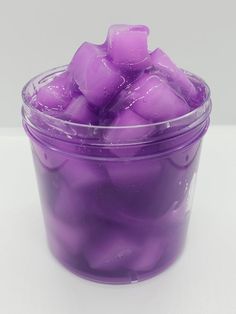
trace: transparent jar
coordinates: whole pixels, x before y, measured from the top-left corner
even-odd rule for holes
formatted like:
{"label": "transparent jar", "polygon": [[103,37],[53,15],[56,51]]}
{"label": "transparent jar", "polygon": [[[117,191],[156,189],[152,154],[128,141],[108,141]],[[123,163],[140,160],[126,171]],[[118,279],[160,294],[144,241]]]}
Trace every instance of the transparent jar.
{"label": "transparent jar", "polygon": [[[65,267],[82,277],[102,283],[129,283],[143,280],[154,276],[161,272],[176,260],[184,247],[199,160],[202,137],[208,128],[211,105],[209,88],[202,80],[187,72],[190,78],[204,86],[206,98],[203,104],[188,114],[169,121],[145,125],[118,127],[96,126],[74,123],[50,116],[34,108],[29,101],[39,88],[58,74],[66,70],[66,67],[60,67],[37,76],[27,83],[22,92],[23,100],[22,114],[24,127],[30,139],[37,177],[39,190],[50,250],[53,254]],[[116,141],[107,141],[111,134]]]}

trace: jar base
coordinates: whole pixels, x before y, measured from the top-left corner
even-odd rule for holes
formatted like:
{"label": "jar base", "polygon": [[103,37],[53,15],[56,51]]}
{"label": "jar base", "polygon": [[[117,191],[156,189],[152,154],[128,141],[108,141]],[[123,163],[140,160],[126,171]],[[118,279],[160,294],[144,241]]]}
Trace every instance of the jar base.
{"label": "jar base", "polygon": [[177,254],[176,254],[163,265],[152,271],[148,272],[140,272],[130,271],[130,276],[118,277],[101,276],[87,273],[79,270],[72,266],[67,262],[60,258],[53,250],[48,244],[49,250],[52,255],[56,260],[61,265],[70,272],[79,277],[83,279],[101,284],[125,285],[138,283],[155,277],[162,273],[168,269],[179,260],[182,255],[184,251],[185,244],[180,248]]}

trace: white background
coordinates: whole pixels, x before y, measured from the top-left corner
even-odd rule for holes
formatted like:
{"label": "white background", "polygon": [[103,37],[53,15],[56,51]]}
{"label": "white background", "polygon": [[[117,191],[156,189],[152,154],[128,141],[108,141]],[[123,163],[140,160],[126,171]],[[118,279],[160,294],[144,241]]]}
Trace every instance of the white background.
{"label": "white background", "polygon": [[139,1],[119,0],[113,1],[70,0],[66,1],[54,0],[23,0],[19,1],[7,0],[0,0],[0,103],[1,107],[0,126],[21,126],[20,113],[21,99],[20,94],[23,84],[33,76],[43,71],[56,66],[68,63],[77,47],[85,40],[97,43],[104,41],[108,25],[115,23],[141,23],[146,24],[151,28],[150,41],[150,48],[161,47],[175,60],[178,65],[203,77],[211,87],[214,106],[212,116],[213,123],[222,124],[236,124],[235,82],[236,62],[236,34],[236,9],[235,0],[182,0],[174,1],[167,0]]}

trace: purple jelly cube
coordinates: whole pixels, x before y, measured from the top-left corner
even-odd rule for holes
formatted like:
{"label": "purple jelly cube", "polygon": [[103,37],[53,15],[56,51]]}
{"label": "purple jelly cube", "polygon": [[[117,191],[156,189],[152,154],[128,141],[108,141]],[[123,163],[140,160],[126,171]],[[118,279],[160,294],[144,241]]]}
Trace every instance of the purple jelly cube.
{"label": "purple jelly cube", "polygon": [[189,112],[190,108],[183,98],[177,95],[171,87],[163,80],[158,76],[154,74],[144,74],[134,83],[127,89],[127,93],[130,100],[130,105],[134,111],[147,120],[153,122],[159,122],[169,120],[185,114]]}
{"label": "purple jelly cube", "polygon": [[[148,126],[148,122],[143,118],[131,110],[127,109],[120,112],[114,120],[111,125],[113,127],[118,127],[113,129],[109,129],[105,135],[105,138],[107,142],[115,144],[127,143],[131,143],[134,141],[141,140],[145,138],[151,133],[152,133],[153,129]],[[145,126],[143,127],[137,127],[139,126]]]}
{"label": "purple jelly cube", "polygon": [[114,64],[123,70],[128,71],[139,71],[144,69],[151,65],[150,54],[149,56],[147,41],[147,37],[149,33],[149,29],[145,26],[141,25],[134,26],[126,25],[114,25],[109,28],[107,40],[108,54],[111,58]]}
{"label": "purple jelly cube", "polygon": [[170,207],[165,214],[158,218],[156,222],[156,226],[160,229],[165,229],[170,228],[174,225],[178,225],[180,223],[184,222],[187,214],[186,204],[186,200],[181,201],[183,202],[174,201]]}
{"label": "purple jelly cube", "polygon": [[63,221],[54,216],[49,213],[45,216],[46,225],[48,225],[49,235],[49,240],[52,246],[53,251],[62,258],[65,259],[68,254],[75,256],[81,252],[86,239],[86,231],[81,225],[80,227],[74,226]]}
{"label": "purple jelly cube", "polygon": [[40,110],[45,111],[51,111],[49,110],[59,111],[64,110],[68,105],[72,98],[78,91],[75,90],[73,81],[71,76],[67,71],[55,77],[51,82],[50,82],[40,88],[37,94],[36,101],[37,106]]}
{"label": "purple jelly cube", "polygon": [[50,212],[53,210],[55,202],[56,202],[58,194],[60,190],[60,187],[62,183],[62,179],[59,174],[57,170],[58,169],[50,169],[47,167],[45,167],[36,154],[33,150],[33,155],[34,161],[36,168],[37,178],[40,195],[42,206],[43,207],[45,211],[49,211]]}
{"label": "purple jelly cube", "polygon": [[98,229],[90,239],[91,240],[88,244],[85,250],[85,256],[91,268],[99,270],[110,271],[117,271],[123,269],[128,265],[132,258],[134,258],[139,248],[138,244],[133,240],[122,230],[116,230],[116,228],[112,228],[108,226],[103,230]]}
{"label": "purple jelly cube", "polygon": [[201,142],[197,142],[186,148],[179,151],[174,152],[171,157],[170,160],[172,164],[181,169],[195,169],[195,166],[198,162],[199,157],[200,153],[201,146]]}
{"label": "purple jelly cube", "polygon": [[90,213],[105,220],[110,224],[117,224],[129,226],[137,224],[137,223],[142,225],[148,221],[152,221],[153,217],[157,216],[157,209],[153,200],[155,191],[150,191],[158,178],[154,174],[149,183],[147,181],[143,184],[130,179],[126,184],[121,179],[119,183],[113,184],[108,180],[100,185],[95,185],[91,188],[89,188],[89,193],[94,196],[91,199],[91,204],[89,205]]}
{"label": "purple jelly cube", "polygon": [[85,211],[87,207],[87,198],[86,194],[83,194],[83,191],[78,191],[76,194],[67,184],[63,183],[62,183],[55,202],[53,210],[53,213],[56,218],[73,225],[74,224],[79,225],[77,224],[81,223],[85,213]]}
{"label": "purple jelly cube", "polygon": [[80,158],[75,158],[77,159],[73,159],[67,160],[67,161],[60,170],[60,172],[64,179],[70,187],[75,188],[82,188],[98,184],[101,184],[101,182],[105,181],[107,175],[105,170],[99,162],[96,162],[87,160]]}
{"label": "purple jelly cube", "polygon": [[182,250],[184,246],[186,238],[186,234],[189,220],[189,215],[187,215],[183,221],[171,226],[169,229],[166,225],[166,227],[163,233],[164,237],[163,238],[163,255],[158,265],[162,268],[163,266],[165,267],[168,263],[173,262],[180,253]]}
{"label": "purple jelly cube", "polygon": [[95,112],[95,109],[89,104],[87,100],[83,95],[79,95],[78,97],[74,98],[65,110],[63,114],[63,118],[70,121],[78,123],[89,124],[95,124],[98,122],[98,118]]}
{"label": "purple jelly cube", "polygon": [[91,202],[90,209],[96,216],[104,219],[110,223],[118,223],[122,225],[127,225],[132,224],[138,222],[143,222],[153,217],[153,216],[149,209],[151,200],[149,193],[148,195],[149,185],[146,187],[127,182],[127,184],[113,184],[107,180],[106,182],[99,185],[93,187],[90,191],[93,196]]}
{"label": "purple jelly cube", "polygon": [[110,179],[114,185],[119,186],[135,186],[136,188],[144,185],[153,183],[157,180],[161,170],[161,164],[156,158],[152,159],[149,159],[142,160],[132,160],[112,162],[106,162],[106,166]]}
{"label": "purple jelly cube", "polygon": [[47,146],[42,146],[33,142],[32,147],[34,153],[37,157],[41,163],[44,167],[50,170],[55,170],[61,167],[62,167],[65,162],[66,161],[64,156],[59,152],[56,150],[52,150],[46,147]]}
{"label": "purple jelly cube", "polygon": [[116,69],[112,63],[106,58],[106,51],[100,46],[85,42],[85,43],[80,46],[73,58],[69,67],[69,70],[72,75],[80,90],[82,92],[89,102],[98,107],[104,106],[110,102],[112,98],[116,95],[124,84],[125,83],[125,79],[118,69]]}
{"label": "purple jelly cube", "polygon": [[[162,167],[161,171],[159,175],[159,181],[156,182],[155,187],[155,198],[153,201],[159,209],[159,212],[163,214],[172,208],[178,207],[188,196],[191,182],[194,175],[195,171],[198,161],[198,154],[196,154],[191,163],[188,163],[184,166],[174,163],[172,158],[167,159],[162,163]],[[172,153],[172,157],[174,157],[176,153]],[[187,150],[184,155],[187,156]],[[177,151],[176,154],[179,155]],[[168,189],[166,188],[168,185]]]}
{"label": "purple jelly cube", "polygon": [[[141,146],[133,146],[127,147],[124,145],[117,147],[117,145],[128,143],[126,144],[130,144],[134,143],[137,141],[141,142],[146,140],[150,134],[152,134],[155,129],[154,127],[147,125],[148,123],[146,120],[130,109],[126,109],[118,113],[117,117],[114,120],[111,124],[112,127],[119,127],[117,128],[111,128],[104,133],[104,138],[108,144],[112,144],[111,149],[112,153],[118,156],[133,156],[140,150]],[[122,126],[124,128],[118,128]]]}
{"label": "purple jelly cube", "polygon": [[187,76],[182,69],[179,69],[173,62],[166,53],[164,53],[161,49],[157,48],[159,49],[154,50],[151,54],[152,63],[158,72],[168,80],[175,89],[186,97],[186,99],[193,98],[195,98],[197,93],[196,89],[194,85]]}
{"label": "purple jelly cube", "polygon": [[163,253],[163,245],[160,238],[158,237],[153,237],[155,236],[147,238],[147,240],[143,243],[142,244],[142,248],[139,253],[135,258],[130,264],[130,268],[133,270],[138,271],[144,271],[144,272],[153,270],[157,265]]}
{"label": "purple jelly cube", "polygon": [[91,198],[91,202],[89,206],[91,214],[98,219],[103,219],[107,221],[114,222],[121,222],[123,217],[120,217],[120,208],[123,208],[124,202],[121,196],[107,180],[96,185],[90,186],[89,191]]}

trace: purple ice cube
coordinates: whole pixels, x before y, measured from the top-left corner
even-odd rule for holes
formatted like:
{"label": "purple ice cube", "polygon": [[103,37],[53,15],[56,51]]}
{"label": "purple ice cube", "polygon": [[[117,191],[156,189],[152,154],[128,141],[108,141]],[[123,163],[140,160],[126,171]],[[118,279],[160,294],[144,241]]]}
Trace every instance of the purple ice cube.
{"label": "purple ice cube", "polygon": [[114,64],[123,70],[128,71],[139,71],[144,69],[151,65],[150,54],[149,56],[147,41],[147,37],[149,33],[149,29],[145,26],[141,25],[132,26],[128,25],[114,25],[109,28],[107,40],[108,54],[111,58]]}
{"label": "purple ice cube", "polygon": [[[201,146],[201,142],[197,142],[193,144],[184,149],[174,152],[173,153],[171,156],[170,160],[172,164],[176,166],[177,168],[188,169],[195,169],[198,162],[199,157],[200,153]],[[190,171],[191,173],[193,172],[191,171]]]}
{"label": "purple ice cube", "polygon": [[119,91],[124,84],[125,83],[125,79],[118,69],[116,69],[112,63],[106,58],[106,52],[103,47],[86,42],[80,46],[73,58],[69,67],[69,70],[78,85],[80,90],[84,95],[88,101],[98,107],[104,106],[111,101],[111,100]]}
{"label": "purple ice cube", "polygon": [[76,192],[71,189],[67,184],[63,183],[62,182],[54,205],[53,212],[53,213],[56,218],[61,220],[67,223],[74,224],[78,225],[77,224],[81,223],[84,216],[85,211],[87,207],[87,198],[83,191],[78,191]]}
{"label": "purple ice cube", "polygon": [[[108,180],[100,185],[95,185],[91,188],[89,188],[89,195],[92,195],[90,207],[90,213],[105,220],[110,224],[118,223],[123,226],[141,225],[148,224],[153,221],[153,218],[157,216],[158,209],[156,206],[154,196],[156,191],[150,191],[158,178],[154,174],[149,183],[147,181],[143,183],[132,180],[129,178],[126,183],[121,179],[119,183],[113,184]],[[139,232],[140,228],[138,228]]]}
{"label": "purple ice cube", "polygon": [[156,222],[156,225],[158,229],[163,229],[172,228],[170,227],[174,225],[178,226],[178,224],[182,223],[185,221],[187,213],[186,202],[186,200],[182,200],[182,202],[174,201],[170,207],[165,214],[158,218]]}
{"label": "purple ice cube", "polygon": [[155,158],[147,158],[149,159],[136,160],[132,160],[112,162],[106,162],[106,166],[110,179],[114,185],[119,186],[133,186],[137,187],[155,182],[158,180],[158,177],[161,170],[161,162]]}
{"label": "purple ice cube", "polygon": [[75,90],[74,84],[71,76],[69,72],[64,72],[57,76],[50,82],[40,88],[37,94],[35,103],[40,110],[45,111],[52,111],[50,110],[59,111],[64,110],[68,105],[72,98],[78,91]]}
{"label": "purple ice cube", "polygon": [[62,180],[57,170],[57,168],[53,168],[51,169],[47,167],[41,162],[36,153],[34,149],[33,151],[33,155],[35,166],[37,177],[38,185],[40,193],[40,197],[43,209],[46,211],[52,211],[58,195],[61,186]]}
{"label": "purple ice cube", "polygon": [[147,238],[147,240],[143,243],[139,253],[135,258],[130,264],[130,268],[135,271],[150,271],[156,267],[163,253],[163,245],[160,238],[152,236],[152,237]]}
{"label": "purple ice cube", "polygon": [[95,112],[95,110],[88,102],[84,95],[79,95],[78,97],[74,98],[65,110],[63,114],[63,117],[67,120],[78,123],[91,124],[95,124],[98,122],[98,118]]}
{"label": "purple ice cube", "polygon": [[159,49],[154,50],[151,54],[152,63],[158,72],[167,79],[176,90],[184,95],[187,99],[196,97],[197,91],[194,85],[187,76],[182,69],[179,69],[173,62],[166,53],[164,53],[161,49],[157,48]]}
{"label": "purple ice cube", "polygon": [[190,178],[192,174],[191,168],[187,168],[185,169],[177,167],[173,164],[169,161],[171,160],[165,159],[162,164],[162,168],[159,175],[159,179],[153,188],[153,197],[154,195],[153,203],[156,204],[156,208],[158,208],[158,212],[163,215],[165,213],[170,209],[174,207],[184,200],[188,192],[188,186]]}
{"label": "purple ice cube", "polygon": [[[179,206],[180,203],[188,198],[190,191],[191,183],[195,175],[196,170],[198,163],[200,152],[199,146],[199,142],[196,142],[195,144],[188,147],[179,151],[173,152],[172,153],[170,158],[165,160],[163,164],[162,170],[160,174],[160,180],[161,181],[157,182],[156,191],[157,202],[159,206],[163,208],[163,212],[166,212],[169,208],[173,208],[173,206]],[[168,189],[164,188],[168,185]]]}
{"label": "purple ice cube", "polygon": [[186,213],[183,219],[179,220],[172,224],[164,222],[157,228],[161,228],[162,224],[164,223],[165,228],[162,229],[163,241],[162,240],[163,246],[163,255],[159,263],[159,266],[164,267],[171,262],[173,262],[180,253],[182,250],[184,246],[186,238],[186,234],[190,216],[189,217],[189,213]]}
{"label": "purple ice cube", "polygon": [[32,146],[34,153],[37,157],[41,163],[44,167],[51,170],[55,170],[61,167],[65,162],[65,157],[59,151],[50,149],[45,146],[41,146],[40,144],[35,144],[37,143],[32,142]]}
{"label": "purple ice cube", "polygon": [[91,160],[91,161],[81,158],[75,158],[73,159],[69,159],[63,166],[60,170],[60,172],[63,177],[69,186],[73,188],[81,188],[94,185],[95,184],[101,184],[105,179],[106,181],[106,172],[102,165],[97,161],[97,162]]}
{"label": "purple ice cube", "polygon": [[48,226],[49,238],[49,242],[51,243],[53,251],[63,259],[66,259],[66,255],[70,254],[72,255],[76,255],[80,254],[86,238],[86,230],[81,226],[77,227],[67,223],[48,213],[45,217],[46,225]]}
{"label": "purple ice cube", "polygon": [[[147,223],[147,221],[151,221],[162,214],[163,210],[158,206],[157,195],[159,191],[157,191],[156,186],[160,187],[161,181],[160,176],[162,168],[162,162],[157,158],[151,158],[134,160],[130,161],[126,158],[123,160],[109,161],[109,160],[104,163],[108,173],[109,177],[105,186],[96,189],[96,203],[99,209],[98,212],[103,216],[107,216],[110,220],[122,223]],[[162,198],[160,194],[158,198]]]}
{"label": "purple ice cube", "polygon": [[121,230],[117,230],[108,226],[101,230],[97,230],[94,235],[90,240],[85,250],[85,256],[91,268],[99,270],[110,271],[117,271],[126,267],[129,265],[131,259],[135,257],[140,249],[137,243]]}
{"label": "purple ice cube", "polygon": [[[141,143],[141,142],[146,140],[150,134],[152,134],[155,129],[154,127],[148,125],[148,122],[143,118],[130,109],[129,108],[120,112],[119,112],[117,116],[111,124],[112,128],[108,129],[104,135],[104,138],[107,143],[111,144],[111,150],[115,155],[120,156],[133,156],[139,151],[141,147],[136,145],[128,147],[127,148],[124,144],[131,144],[137,142]],[[120,145],[123,144],[121,147],[116,145]]]}
{"label": "purple ice cube", "polygon": [[[120,112],[112,123],[111,126],[115,128],[113,130],[112,128],[108,130],[105,137],[106,141],[112,143],[116,144],[125,143],[131,143],[136,140],[145,138],[150,132],[148,124],[146,120],[131,110],[127,109]],[[143,126],[144,124],[144,127],[140,127],[138,126]]]}
{"label": "purple ice cube", "polygon": [[172,90],[165,81],[158,76],[154,74],[144,74],[137,80],[126,89],[127,97],[129,102],[129,106],[137,113],[145,119],[152,122],[159,122],[169,120],[185,114],[189,112],[190,108],[187,103]]}

